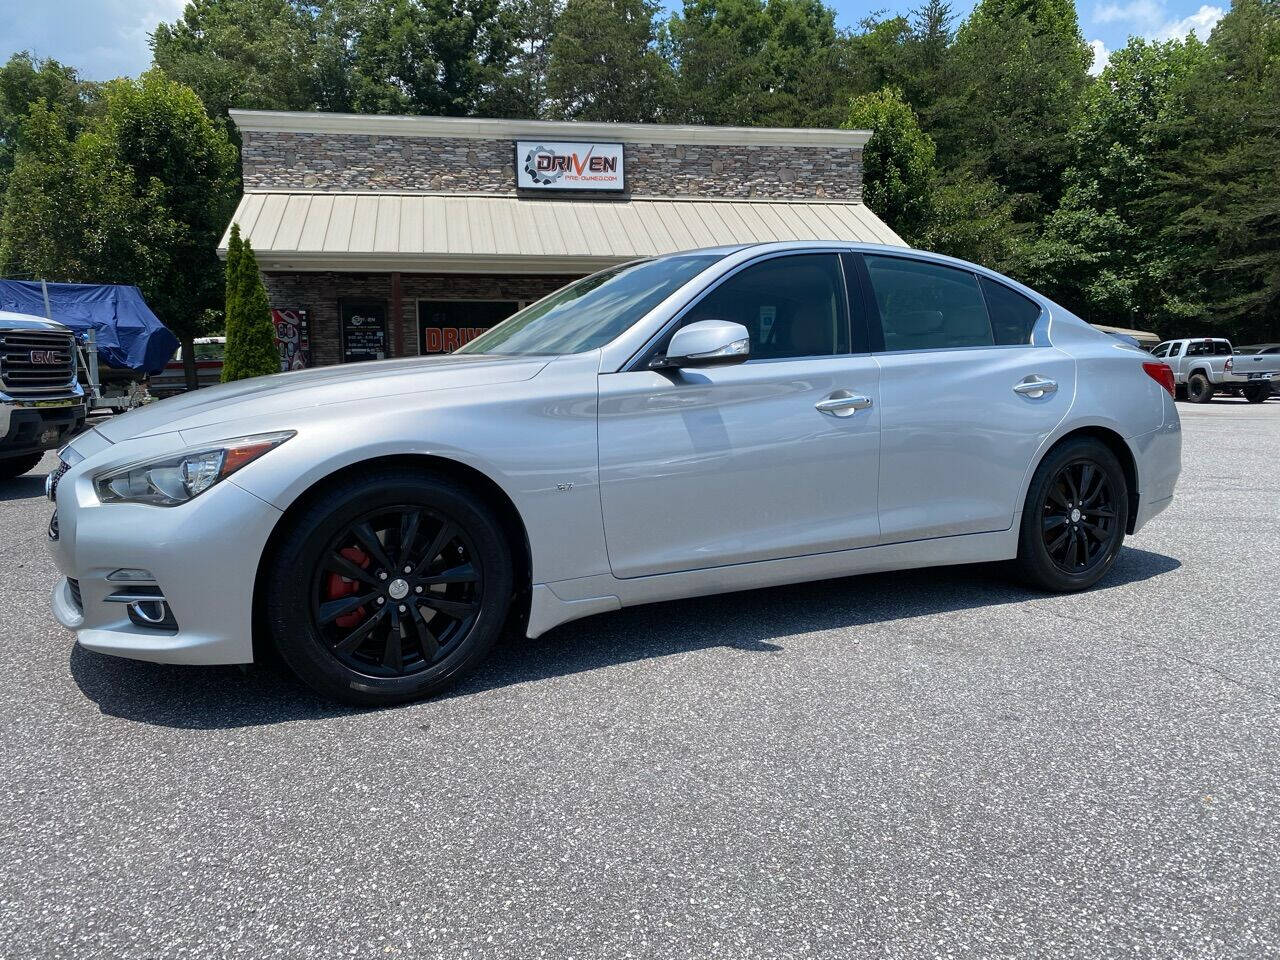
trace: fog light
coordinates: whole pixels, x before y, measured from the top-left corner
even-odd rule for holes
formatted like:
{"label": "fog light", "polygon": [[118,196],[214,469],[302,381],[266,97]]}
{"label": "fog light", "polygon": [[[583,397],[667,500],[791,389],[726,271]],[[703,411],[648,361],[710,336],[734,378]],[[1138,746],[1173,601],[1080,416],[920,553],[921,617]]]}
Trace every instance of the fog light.
{"label": "fog light", "polygon": [[124,603],[131,622],[137,626],[155,630],[176,631],[179,626],[158,586],[137,586],[116,591],[105,598],[107,602]]}
{"label": "fog light", "polygon": [[122,568],[114,571],[108,575],[107,580],[115,582],[155,582],[154,576],[147,570],[135,568]]}
{"label": "fog light", "polygon": [[164,599],[158,600],[136,600],[129,603],[127,609],[131,620],[135,625],[154,629],[177,630],[177,624]]}

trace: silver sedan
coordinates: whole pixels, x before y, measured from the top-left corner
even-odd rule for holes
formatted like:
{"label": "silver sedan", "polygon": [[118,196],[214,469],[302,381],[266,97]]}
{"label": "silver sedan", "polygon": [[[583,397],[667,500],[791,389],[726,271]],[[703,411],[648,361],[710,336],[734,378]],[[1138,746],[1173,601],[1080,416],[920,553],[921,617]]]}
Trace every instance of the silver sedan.
{"label": "silver sedan", "polygon": [[1180,430],[1169,367],[1104,334],[1027,288],[973,264],[899,248],[844,244],[785,243],[702,250],[618,266],[578,281],[521,311],[451,355],[329,367],[234,383],[173,398],[102,423],[67,446],[48,485],[56,506],[49,537],[62,578],[52,590],[55,615],[90,650],[147,660],[191,664],[249,663],[269,644],[318,692],[357,704],[383,704],[423,696],[454,682],[483,659],[506,624],[533,637],[574,619],[635,604],[867,572],[1010,559],[1030,584],[1051,591],[1084,590],[1106,575],[1124,541],[1169,504],[1180,469]]}

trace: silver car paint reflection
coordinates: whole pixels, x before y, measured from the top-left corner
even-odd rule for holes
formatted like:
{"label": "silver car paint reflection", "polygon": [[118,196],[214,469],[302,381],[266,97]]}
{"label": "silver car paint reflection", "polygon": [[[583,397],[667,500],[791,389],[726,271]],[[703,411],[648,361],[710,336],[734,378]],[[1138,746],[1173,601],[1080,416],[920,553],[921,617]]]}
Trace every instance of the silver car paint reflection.
{"label": "silver car paint reflection", "polygon": [[[1094,330],[1062,308],[1014,283],[1044,310],[1031,345],[763,361],[666,373],[629,367],[694,298],[745,262],[782,253],[857,249],[955,263],[947,258],[894,248],[795,242],[734,248],[602,349],[560,357],[452,356],[402,359],[297,372],[197,391],[113,419],[73,442],[85,459],[66,472],[57,491],[61,538],[50,545],[61,573],[79,580],[84,612],[76,610],[65,578],[54,589],[54,612],[87,648],[166,663],[234,663],[252,660],[252,613],[260,558],[277,523],[308,489],[340,470],[364,470],[385,457],[448,460],[489,480],[512,504],[524,523],[532,569],[529,636],[585,615],[649,601],[882,570],[1012,558],[1016,553],[1021,506],[1035,466],[1054,441],[1079,428],[1105,428],[1123,437],[1137,464],[1139,528],[1169,503],[1180,467],[1180,425],[1171,397],[1140,369],[1144,355]],[[98,503],[91,478],[119,465],[235,437],[281,430],[296,430],[296,437],[182,507]],[[153,571],[182,628],[174,635],[133,628],[120,604],[104,603],[109,572],[124,567]],[[823,415],[814,404],[842,390],[872,402],[848,416]],[[1055,379],[1059,390],[1043,398],[1019,396],[1012,387],[1032,374]]]}

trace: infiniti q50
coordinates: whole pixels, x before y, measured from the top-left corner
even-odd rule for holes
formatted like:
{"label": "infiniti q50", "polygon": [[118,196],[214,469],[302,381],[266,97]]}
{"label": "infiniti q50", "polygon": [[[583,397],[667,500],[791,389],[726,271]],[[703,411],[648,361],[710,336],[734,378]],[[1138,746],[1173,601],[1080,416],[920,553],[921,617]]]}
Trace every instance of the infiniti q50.
{"label": "infiniti q50", "polygon": [[62,578],[52,590],[55,615],[89,650],[185,665],[242,663],[271,643],[299,677],[325,695],[370,706],[423,696],[461,678],[483,658],[507,623],[532,637],[575,619],[640,603],[875,571],[1007,560],[1033,585],[1052,592],[1089,588],[1108,572],[1124,541],[1170,503],[1180,466],[1180,428],[1169,367],[1106,335],[1024,286],[972,264],[901,248],[829,243],[776,243],[701,250],[609,267],[532,304],[452,354],[329,367],[227,384],[166,400],[99,424],[66,447],[47,485],[56,505],[49,538]]}

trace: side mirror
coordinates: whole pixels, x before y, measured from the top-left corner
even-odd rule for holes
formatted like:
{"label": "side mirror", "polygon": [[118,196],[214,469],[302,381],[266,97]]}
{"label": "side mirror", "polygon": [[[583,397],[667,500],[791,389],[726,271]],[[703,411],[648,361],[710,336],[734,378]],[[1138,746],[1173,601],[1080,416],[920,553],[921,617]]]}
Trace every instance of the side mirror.
{"label": "side mirror", "polygon": [[694,322],[677,330],[670,340],[666,356],[653,359],[649,366],[653,369],[691,368],[741,363],[750,358],[750,343],[748,331],[743,325],[725,320],[709,319]]}

